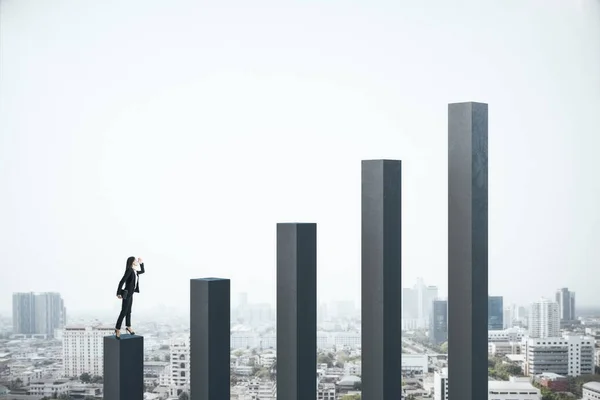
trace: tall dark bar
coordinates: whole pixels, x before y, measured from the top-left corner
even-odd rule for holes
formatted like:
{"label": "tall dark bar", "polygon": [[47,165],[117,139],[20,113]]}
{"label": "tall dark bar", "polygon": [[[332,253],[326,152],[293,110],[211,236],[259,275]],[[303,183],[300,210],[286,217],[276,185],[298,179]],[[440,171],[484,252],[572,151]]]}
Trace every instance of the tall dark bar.
{"label": "tall dark bar", "polygon": [[230,398],[230,280],[217,278],[190,279],[190,400],[221,400]]}
{"label": "tall dark bar", "polygon": [[103,382],[104,400],[143,400],[144,386],[144,379],[143,375],[144,363],[144,349],[142,336],[127,334],[118,339],[114,336],[104,336],[103,361],[103,367],[104,371]]}
{"label": "tall dark bar", "polygon": [[383,400],[398,399],[402,398],[401,375],[401,296],[402,292],[401,271],[401,160],[364,160],[362,164],[362,324],[362,397],[365,400]]}
{"label": "tall dark bar", "polygon": [[488,398],[488,369],[487,364],[488,326],[488,104],[469,102],[465,103],[448,104],[448,141],[449,145],[448,164],[448,323],[448,388],[449,398],[453,400],[479,400]]}
{"label": "tall dark bar", "polygon": [[315,399],[317,395],[317,379],[316,375],[317,359],[317,262],[316,223],[277,223],[277,230],[277,386],[278,398],[288,400],[298,400]]}

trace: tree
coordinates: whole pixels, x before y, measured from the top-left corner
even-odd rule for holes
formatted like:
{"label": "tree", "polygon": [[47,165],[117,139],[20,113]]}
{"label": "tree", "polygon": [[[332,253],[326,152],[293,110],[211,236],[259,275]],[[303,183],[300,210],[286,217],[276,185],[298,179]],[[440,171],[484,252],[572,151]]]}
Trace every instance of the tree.
{"label": "tree", "polygon": [[189,396],[187,392],[181,392],[181,393],[178,398],[180,400],[189,400]]}
{"label": "tree", "polygon": [[90,383],[92,378],[91,377],[89,373],[82,373],[79,378],[80,381],[84,383]]}
{"label": "tree", "polygon": [[11,381],[8,386],[10,390],[14,390],[19,389],[23,387],[23,382],[20,378],[16,378],[16,379]]}
{"label": "tree", "polygon": [[69,395],[65,394],[62,394],[58,396],[58,399],[61,400],[70,400],[70,399]]}
{"label": "tree", "polygon": [[444,354],[447,354],[448,352],[448,342],[446,341],[440,345],[440,352]]}
{"label": "tree", "polygon": [[94,383],[103,383],[103,377],[101,376],[96,375],[92,377],[91,382]]}
{"label": "tree", "polygon": [[261,368],[257,370],[254,375],[257,377],[262,379],[267,378],[270,376],[270,372],[268,368]]}
{"label": "tree", "polygon": [[333,364],[335,359],[333,353],[320,353],[317,358],[317,362],[320,364],[327,364],[328,367],[333,367]]}

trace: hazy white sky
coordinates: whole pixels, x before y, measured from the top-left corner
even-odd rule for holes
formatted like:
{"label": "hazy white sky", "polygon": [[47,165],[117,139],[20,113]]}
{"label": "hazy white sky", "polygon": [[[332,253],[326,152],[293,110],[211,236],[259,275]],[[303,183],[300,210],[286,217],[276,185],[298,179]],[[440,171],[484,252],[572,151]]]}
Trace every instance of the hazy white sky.
{"label": "hazy white sky", "polygon": [[600,257],[600,183],[597,160],[600,138],[600,9],[598,0],[411,1],[255,0],[184,1],[128,0],[83,1],[1,0],[0,173],[0,311],[10,311],[12,291],[61,291],[69,310],[118,309],[115,292],[127,255],[143,256],[148,267],[135,308],[147,311],[158,305],[188,307],[189,278],[212,276],[232,278],[232,292],[247,291],[251,301],[275,301],[275,222],[286,221],[318,222],[320,301],[360,298],[360,160],[368,158],[403,159],[403,278],[407,287],[419,276],[446,291],[447,273],[447,102],[472,101],[489,102],[490,294],[507,296],[507,301],[526,303],[566,285],[577,292],[579,304],[598,304],[598,265]]}

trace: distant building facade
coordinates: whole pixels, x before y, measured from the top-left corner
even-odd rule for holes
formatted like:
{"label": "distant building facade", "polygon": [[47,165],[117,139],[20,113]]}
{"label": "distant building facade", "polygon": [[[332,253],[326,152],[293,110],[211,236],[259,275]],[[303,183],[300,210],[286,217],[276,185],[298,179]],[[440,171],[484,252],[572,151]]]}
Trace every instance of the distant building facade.
{"label": "distant building facade", "polygon": [[503,319],[504,315],[503,296],[488,296],[488,330],[502,330],[504,327]]}
{"label": "distant building facade", "polygon": [[531,304],[531,309],[529,315],[529,338],[553,338],[560,337],[560,323],[559,304],[544,298]]}
{"label": "distant building facade", "polygon": [[559,307],[559,315],[561,321],[572,321],[576,320],[575,307],[575,292],[569,291],[569,288],[562,288],[557,290],[555,300]]}
{"label": "distant building facade", "polygon": [[50,292],[40,293],[13,293],[13,333],[18,334],[43,334],[53,338],[55,329],[63,329],[66,323],[66,309],[62,298],[59,293]]}
{"label": "distant building facade", "polygon": [[446,300],[434,300],[432,305],[431,320],[429,327],[429,340],[435,345],[439,345],[447,341],[448,335],[448,305]]}

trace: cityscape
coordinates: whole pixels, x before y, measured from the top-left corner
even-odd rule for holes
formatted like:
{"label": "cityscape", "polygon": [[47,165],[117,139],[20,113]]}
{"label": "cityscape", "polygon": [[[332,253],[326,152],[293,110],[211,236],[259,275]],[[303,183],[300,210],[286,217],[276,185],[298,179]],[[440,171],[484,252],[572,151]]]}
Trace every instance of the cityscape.
{"label": "cityscape", "polygon": [[317,223],[277,223],[277,305],[250,303],[248,293],[240,293],[236,308],[232,306],[229,278],[190,279],[190,320],[174,325],[147,322],[140,327],[145,333],[116,337],[114,328],[103,321],[72,323],[60,293],[13,293],[13,317],[2,322],[0,346],[0,395],[9,400],[90,399],[201,400],[215,399],[262,400],[315,398],[319,400],[386,399],[482,399],[499,400],[598,399],[600,388],[600,316],[585,317],[577,314],[576,294],[568,288],[557,288],[554,298],[542,298],[528,305],[505,304],[503,295],[489,295],[487,288],[488,147],[487,104],[459,103],[448,105],[449,167],[449,287],[447,299],[440,296],[438,287],[420,279],[410,288],[401,281],[402,193],[402,165],[400,160],[362,160],[362,303],[359,307],[351,301],[317,304]]}
{"label": "cityscape", "polygon": [[230,0],[154,0],[82,1],[0,0],[0,398],[5,400],[600,400],[600,303],[596,270],[600,252],[600,187],[595,160],[600,141],[600,0],[524,0],[514,3],[473,0],[384,1]]}
{"label": "cityscape", "polygon": [[[542,298],[528,305],[505,304],[502,296],[488,296],[487,356],[489,376],[488,387],[490,399],[517,399],[521,400],[574,398],[595,400],[600,383],[600,317],[578,316],[575,293],[567,288],[558,288],[553,298]],[[113,325],[96,321],[64,322],[65,311],[59,293],[14,293],[13,317],[1,319],[0,341],[1,393],[6,399],[104,399],[104,337],[113,335]],[[448,390],[448,300],[438,297],[438,288],[421,280],[402,290],[402,399],[451,399]],[[231,389],[230,398],[240,400],[277,399],[277,330],[274,306],[267,304],[253,303],[246,292],[235,295],[237,305],[231,308],[231,325],[229,339],[228,383]],[[362,387],[361,328],[359,307],[350,300],[318,305],[316,341],[316,400],[359,399]],[[143,380],[145,399],[190,399],[190,335],[188,321],[175,319],[169,324],[146,321],[138,326],[144,333]],[[57,307],[47,308],[46,297],[55,299]],[[38,299],[37,308],[28,306],[31,299]],[[49,332],[46,320],[56,321]]]}

